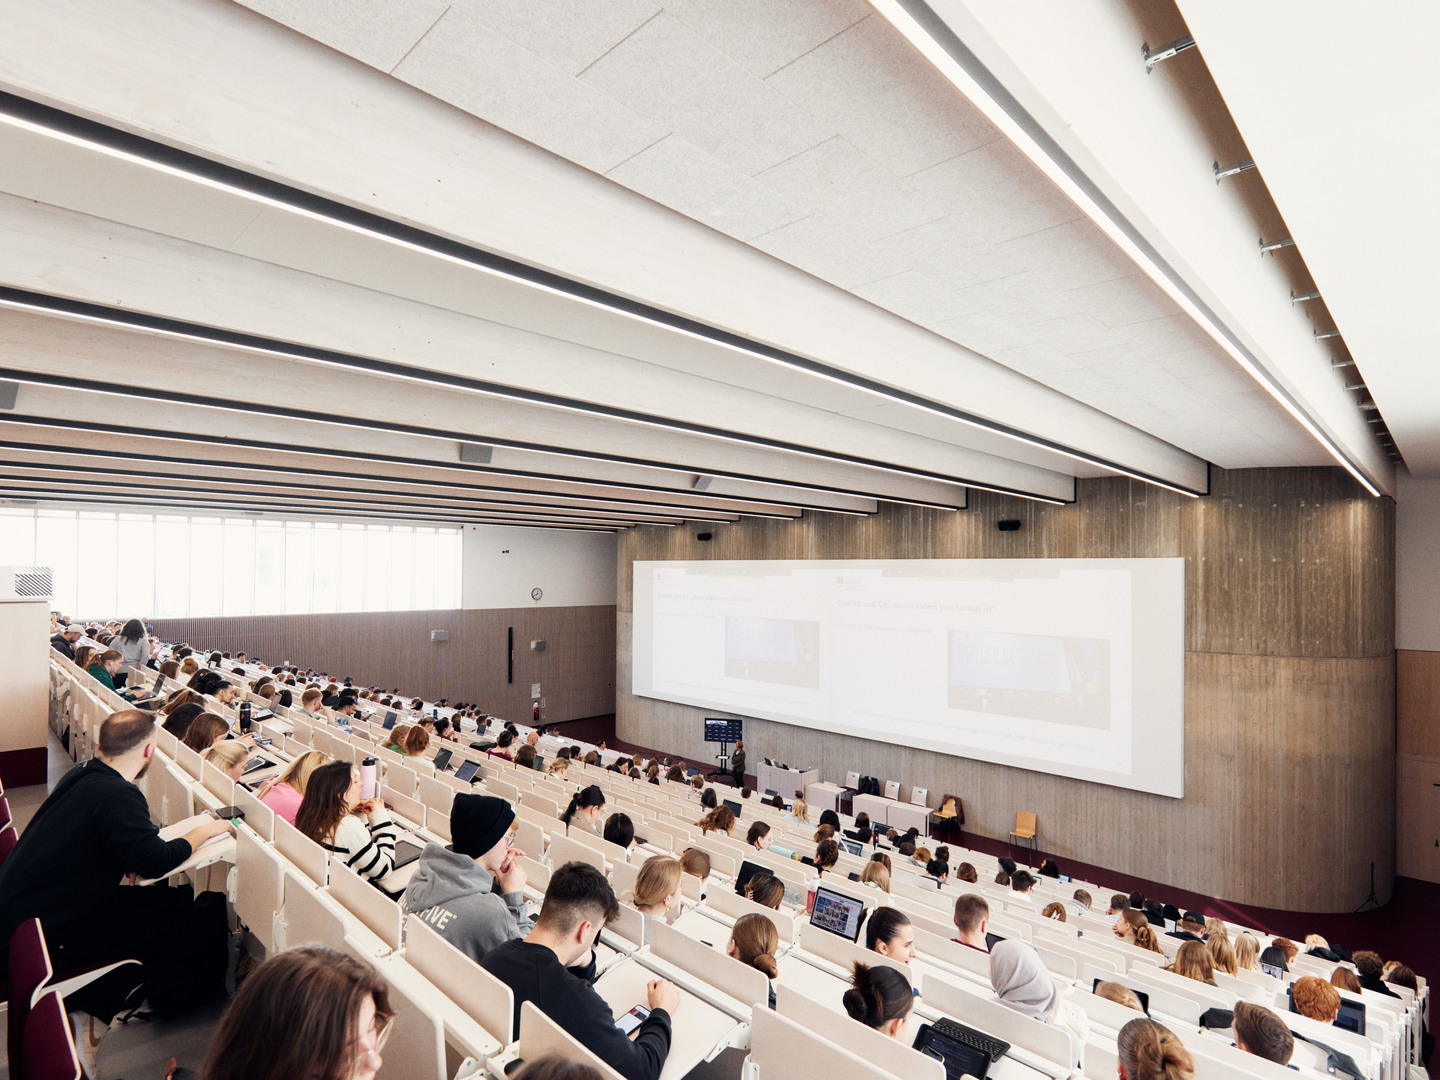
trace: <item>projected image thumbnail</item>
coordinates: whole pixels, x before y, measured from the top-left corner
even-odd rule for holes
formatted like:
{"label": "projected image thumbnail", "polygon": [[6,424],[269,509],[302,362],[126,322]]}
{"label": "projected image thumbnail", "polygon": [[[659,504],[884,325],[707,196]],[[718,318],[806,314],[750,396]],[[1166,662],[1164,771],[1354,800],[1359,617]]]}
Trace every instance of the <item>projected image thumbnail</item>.
{"label": "projected image thumbnail", "polygon": [[776,684],[819,689],[819,622],[736,616],[726,616],[725,672],[726,676]]}
{"label": "projected image thumbnail", "polygon": [[953,630],[949,634],[948,705],[953,708],[1097,728],[1110,726],[1110,665],[1109,640]]}

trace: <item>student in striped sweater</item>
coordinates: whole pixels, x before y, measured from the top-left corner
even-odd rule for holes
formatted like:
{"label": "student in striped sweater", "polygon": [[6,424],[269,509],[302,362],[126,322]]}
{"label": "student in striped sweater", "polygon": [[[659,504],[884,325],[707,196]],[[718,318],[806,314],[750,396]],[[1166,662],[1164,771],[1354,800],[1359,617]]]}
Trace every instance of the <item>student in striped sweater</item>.
{"label": "student in striped sweater", "polygon": [[396,831],[380,799],[361,800],[362,787],[358,769],[349,762],[333,762],[315,769],[307,782],[304,797],[295,818],[296,829],[344,859],[347,865],[363,877],[374,881],[388,874],[393,867]]}

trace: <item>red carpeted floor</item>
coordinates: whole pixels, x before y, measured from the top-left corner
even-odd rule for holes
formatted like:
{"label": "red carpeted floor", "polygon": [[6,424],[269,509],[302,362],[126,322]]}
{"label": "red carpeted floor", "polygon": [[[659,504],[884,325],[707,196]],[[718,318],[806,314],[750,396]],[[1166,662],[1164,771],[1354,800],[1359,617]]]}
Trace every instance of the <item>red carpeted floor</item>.
{"label": "red carpeted floor", "polygon": [[[1385,958],[1402,961],[1432,983],[1440,977],[1440,884],[1396,877],[1393,892],[1386,905],[1346,914],[1318,914],[1260,908],[1201,895],[1105,868],[1057,858],[1062,873],[1085,879],[1098,879],[1116,888],[1139,891],[1162,902],[1224,918],[1301,942],[1311,932],[1354,950],[1368,948]],[[558,734],[648,757],[668,755],[666,750],[629,744],[615,738],[615,717],[611,714],[557,725]],[[1036,864],[1048,854],[1042,851],[1031,857],[1025,849],[1013,847],[1005,841],[958,830],[937,829],[934,837],[995,855],[1009,855],[1023,865],[1030,857]],[[691,762],[709,773],[715,762]],[[1103,910],[1109,898],[1096,896],[1095,903]],[[1367,897],[1358,894],[1354,900],[1357,910]],[[728,777],[716,783],[730,783]]]}

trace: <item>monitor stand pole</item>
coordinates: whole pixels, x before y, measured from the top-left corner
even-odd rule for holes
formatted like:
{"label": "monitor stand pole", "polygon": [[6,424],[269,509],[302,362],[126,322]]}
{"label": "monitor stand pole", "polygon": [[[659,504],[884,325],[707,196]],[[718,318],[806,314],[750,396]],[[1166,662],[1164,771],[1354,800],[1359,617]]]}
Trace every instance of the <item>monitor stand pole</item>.
{"label": "monitor stand pole", "polygon": [[707,779],[713,779],[718,776],[723,777],[728,776],[732,773],[728,767],[729,761],[729,743],[721,741],[721,750],[717,757],[717,767],[709,772]]}

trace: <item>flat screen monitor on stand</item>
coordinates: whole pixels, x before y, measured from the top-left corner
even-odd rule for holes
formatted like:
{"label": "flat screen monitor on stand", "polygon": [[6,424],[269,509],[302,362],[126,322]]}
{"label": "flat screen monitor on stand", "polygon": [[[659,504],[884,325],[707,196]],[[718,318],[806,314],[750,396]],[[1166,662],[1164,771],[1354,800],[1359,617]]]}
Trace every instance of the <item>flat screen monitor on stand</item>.
{"label": "flat screen monitor on stand", "polygon": [[743,721],[736,719],[704,718],[704,741],[721,744],[721,749],[717,757],[717,767],[708,773],[708,778],[722,777],[730,774],[729,763],[729,747],[731,743],[739,742],[743,735]]}

